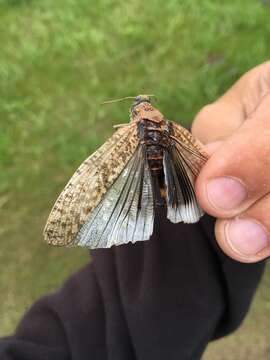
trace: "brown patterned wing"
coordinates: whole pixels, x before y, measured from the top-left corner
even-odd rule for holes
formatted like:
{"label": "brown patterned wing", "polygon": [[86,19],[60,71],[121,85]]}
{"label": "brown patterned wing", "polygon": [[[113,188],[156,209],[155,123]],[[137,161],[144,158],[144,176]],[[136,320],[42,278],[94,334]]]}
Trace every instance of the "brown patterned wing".
{"label": "brown patterned wing", "polygon": [[194,184],[201,168],[208,159],[208,155],[203,151],[202,146],[191,134],[188,130],[175,123],[171,123],[172,127],[171,140],[171,146],[164,151],[163,165],[164,167],[166,191],[167,196],[166,200],[167,204],[167,218],[174,223],[182,222],[189,223],[197,222],[204,213],[198,205],[194,189]]}
{"label": "brown patterned wing", "polygon": [[149,239],[153,231],[154,217],[154,202],[151,175],[147,159],[146,149],[143,145],[139,145],[135,152],[119,176],[95,209],[91,213],[87,220],[80,230],[74,241],[76,245],[92,248],[106,248],[131,242],[144,241]]}
{"label": "brown patterned wing", "polygon": [[198,139],[195,138],[187,129],[176,123],[172,122],[172,138],[175,142],[175,144],[178,148],[182,155],[187,166],[193,174],[196,179],[202,167],[208,159],[208,154],[203,150],[203,146]]}
{"label": "brown patterned wing", "polygon": [[108,190],[117,178],[137,148],[139,141],[137,135],[137,127],[132,124],[119,128],[99,149],[83,162],[71,178],[58,198],[50,214],[45,227],[44,232],[45,241],[54,245],[74,245],[74,239],[82,226],[85,222],[90,214],[103,198]]}

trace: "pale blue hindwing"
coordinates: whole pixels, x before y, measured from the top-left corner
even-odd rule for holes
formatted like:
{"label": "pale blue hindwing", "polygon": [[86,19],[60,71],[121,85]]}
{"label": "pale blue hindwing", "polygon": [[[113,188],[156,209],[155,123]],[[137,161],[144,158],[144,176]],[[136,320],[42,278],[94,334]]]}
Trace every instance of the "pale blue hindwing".
{"label": "pale blue hindwing", "polygon": [[166,197],[167,205],[167,218],[174,223],[182,222],[187,223],[196,223],[204,213],[198,204],[194,189],[194,182],[195,178],[194,175],[185,162],[185,160],[177,148],[173,146],[172,147],[164,151],[163,165],[164,169],[167,198]]}
{"label": "pale blue hindwing", "polygon": [[149,239],[153,231],[154,215],[154,205],[151,175],[144,146],[140,144],[132,157],[117,179],[107,192],[99,204],[92,212],[87,220],[80,230],[74,242],[75,245],[91,248],[108,248],[113,245],[117,245]]}

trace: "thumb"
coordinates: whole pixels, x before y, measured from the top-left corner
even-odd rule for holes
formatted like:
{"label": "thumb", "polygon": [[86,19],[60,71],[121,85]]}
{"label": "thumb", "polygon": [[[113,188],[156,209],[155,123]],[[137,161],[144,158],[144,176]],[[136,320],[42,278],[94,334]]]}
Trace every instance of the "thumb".
{"label": "thumb", "polygon": [[[269,142],[270,130],[269,126],[270,92],[270,62],[256,68],[242,77],[226,94],[213,104],[207,106],[197,115],[192,129],[194,134],[206,145],[211,158],[203,168],[196,182],[196,192],[198,200],[204,210],[219,219],[216,225],[216,239],[223,250],[230,256],[237,260],[247,262],[256,262],[269,255],[270,249],[268,245],[267,231],[269,227],[269,219],[268,215],[270,203],[270,187],[269,168],[270,164],[269,149]],[[263,252],[258,252],[263,246],[267,250]]]}

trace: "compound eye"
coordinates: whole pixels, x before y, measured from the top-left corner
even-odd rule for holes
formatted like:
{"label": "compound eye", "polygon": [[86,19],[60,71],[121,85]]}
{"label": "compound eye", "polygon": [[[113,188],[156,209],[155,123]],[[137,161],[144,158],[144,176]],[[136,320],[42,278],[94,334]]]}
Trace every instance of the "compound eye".
{"label": "compound eye", "polygon": [[141,99],[141,96],[139,95],[140,96],[136,96],[135,100],[138,101],[142,100]]}

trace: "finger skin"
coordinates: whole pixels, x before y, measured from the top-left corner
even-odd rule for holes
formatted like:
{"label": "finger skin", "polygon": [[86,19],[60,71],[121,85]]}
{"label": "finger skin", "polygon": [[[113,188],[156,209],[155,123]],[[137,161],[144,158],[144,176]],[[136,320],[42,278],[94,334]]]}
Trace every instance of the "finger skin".
{"label": "finger skin", "polygon": [[258,106],[263,98],[270,92],[270,60],[249,71],[240,78],[223,96],[213,103],[205,106],[197,115],[192,125],[192,132],[203,144],[218,140],[223,140],[235,132],[243,123],[255,110]]}
{"label": "finger skin", "polygon": [[200,140],[203,144],[207,144],[210,142],[225,140],[227,138],[240,127],[245,120],[244,114],[243,110],[241,106],[237,107],[231,105],[231,104],[221,101],[217,102],[206,106],[199,112],[194,121],[192,125],[192,132],[194,136]]}
{"label": "finger skin", "polygon": [[[270,114],[270,60],[251,70],[244,75],[219,99],[213,103],[204,107],[198,114],[193,123],[192,132],[204,144],[211,142],[219,141],[218,146],[211,143],[205,147],[211,157],[202,170],[195,185],[197,197],[202,208],[210,214],[218,218],[215,229],[216,238],[220,246],[226,254],[238,261],[250,263],[259,261],[270,256],[270,247],[268,243],[270,227],[270,211]],[[251,219],[253,223],[260,224],[265,231],[268,246],[258,252],[246,255],[240,252],[228,241],[231,225],[237,218]],[[206,190],[208,181],[220,177],[229,177],[239,180],[246,190],[247,196],[243,202],[232,210],[226,210],[218,208],[209,201]],[[257,249],[260,241],[253,233],[248,233],[247,220],[244,220],[244,233],[249,234],[248,239],[254,242],[251,249]],[[245,238],[237,233],[237,238],[242,242]]]}
{"label": "finger skin", "polygon": [[[201,206],[210,214],[217,217],[223,218],[236,216],[244,211],[259,199],[270,191],[270,111],[270,93],[265,98],[249,120],[247,120],[228,140],[223,142],[219,149],[214,153],[202,170],[196,182],[196,192]],[[225,210],[215,207],[209,200],[207,193],[207,183],[212,179],[221,177],[229,177],[240,180],[247,190],[247,199],[239,206],[231,210]]]}
{"label": "finger skin", "polygon": [[[225,253],[234,259],[246,263],[252,263],[260,261],[270,256],[270,241],[264,249],[253,255],[246,255],[238,252],[235,248],[231,246],[226,232],[226,228],[230,220],[218,219],[215,226],[215,231],[216,239],[219,245]],[[270,194],[269,194],[249,208],[247,211],[239,215],[239,218],[247,219],[251,219],[261,225],[267,234],[270,240]],[[256,241],[256,239],[253,240]]]}

